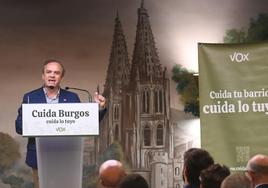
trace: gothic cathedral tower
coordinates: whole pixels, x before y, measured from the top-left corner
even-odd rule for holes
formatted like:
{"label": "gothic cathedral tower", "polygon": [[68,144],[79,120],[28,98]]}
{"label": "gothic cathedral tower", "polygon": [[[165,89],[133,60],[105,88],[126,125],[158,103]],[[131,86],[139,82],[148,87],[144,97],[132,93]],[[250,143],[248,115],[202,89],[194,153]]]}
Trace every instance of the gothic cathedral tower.
{"label": "gothic cathedral tower", "polygon": [[138,10],[138,18],[135,43],[131,67],[130,67],[125,39],[120,21],[117,14],[113,38],[113,42],[104,91],[104,95],[108,100],[108,112],[101,125],[100,138],[100,148],[105,149],[116,140],[121,144],[127,160],[133,171],[140,173],[146,178],[152,187],[158,188],[163,188],[173,187],[173,169],[172,165],[173,137],[172,128],[170,122],[170,105],[169,80],[166,74],[166,68],[163,69],[159,59],[152,30],[150,25],[149,16],[142,0],[141,6]]}
{"label": "gothic cathedral tower", "polygon": [[119,17],[118,12],[115,21],[115,23],[113,39],[107,74],[103,95],[107,98],[108,103],[107,108],[108,106],[108,111],[107,115],[104,119],[103,124],[104,124],[101,128],[101,136],[102,136],[100,144],[101,150],[106,148],[115,141],[121,142],[122,124],[122,103],[124,92],[129,84],[130,72],[130,66],[125,38],[122,26]]}
{"label": "gothic cathedral tower", "polygon": [[130,79],[129,90],[133,106],[132,108],[135,112],[132,117],[133,135],[135,156],[132,157],[133,168],[135,168],[139,171],[148,172],[149,180],[152,187],[169,187],[170,182],[168,181],[169,167],[172,162],[168,159],[172,158],[171,153],[171,146],[173,143],[173,138],[169,120],[170,115],[169,90],[169,80],[166,74],[166,69],[162,68],[158,55],[152,30],[150,25],[149,16],[142,1],[141,6],[138,10],[138,20],[136,33],[136,37],[133,55]]}

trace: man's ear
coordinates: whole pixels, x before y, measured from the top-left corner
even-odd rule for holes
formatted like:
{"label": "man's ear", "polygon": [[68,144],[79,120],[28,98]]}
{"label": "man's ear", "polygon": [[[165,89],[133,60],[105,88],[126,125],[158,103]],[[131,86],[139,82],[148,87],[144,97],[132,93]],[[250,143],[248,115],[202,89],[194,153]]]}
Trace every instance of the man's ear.
{"label": "man's ear", "polygon": [[251,171],[247,171],[246,174],[246,176],[251,182],[253,178],[253,173]]}

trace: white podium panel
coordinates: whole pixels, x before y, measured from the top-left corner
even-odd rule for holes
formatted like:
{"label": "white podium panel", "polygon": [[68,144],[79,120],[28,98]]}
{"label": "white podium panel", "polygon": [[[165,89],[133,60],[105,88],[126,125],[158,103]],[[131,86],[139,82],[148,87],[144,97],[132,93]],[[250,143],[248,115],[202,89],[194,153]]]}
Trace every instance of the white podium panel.
{"label": "white podium panel", "polygon": [[99,133],[99,112],[97,103],[59,103],[57,104],[22,104],[23,130],[23,136],[75,136],[98,135]]}
{"label": "white podium panel", "polygon": [[83,138],[77,137],[41,137],[37,138],[36,137],[37,155],[38,166],[39,184],[39,188],[82,188],[83,149]]}

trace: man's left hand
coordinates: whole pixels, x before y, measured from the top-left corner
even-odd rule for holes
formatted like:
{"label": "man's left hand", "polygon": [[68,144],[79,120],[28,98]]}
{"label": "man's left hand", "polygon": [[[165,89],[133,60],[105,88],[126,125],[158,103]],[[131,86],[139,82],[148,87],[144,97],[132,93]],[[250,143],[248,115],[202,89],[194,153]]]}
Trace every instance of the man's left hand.
{"label": "man's left hand", "polygon": [[105,108],[106,101],[105,97],[104,97],[97,92],[95,92],[94,99],[94,100],[97,104],[98,102],[101,108]]}

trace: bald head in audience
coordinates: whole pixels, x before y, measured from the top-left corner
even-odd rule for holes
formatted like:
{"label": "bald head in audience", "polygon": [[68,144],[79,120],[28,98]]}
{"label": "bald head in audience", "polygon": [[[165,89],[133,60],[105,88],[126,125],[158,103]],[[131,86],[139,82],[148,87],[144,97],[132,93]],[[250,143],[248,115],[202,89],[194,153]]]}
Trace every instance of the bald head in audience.
{"label": "bald head in audience", "polygon": [[240,174],[236,173],[237,174],[232,174],[225,178],[222,183],[221,186],[221,188],[251,188],[251,182],[249,180],[244,174]]}
{"label": "bald head in audience", "polygon": [[250,159],[247,164],[247,176],[251,182],[253,187],[258,188],[264,188],[268,187],[268,156],[261,154],[257,154]]}
{"label": "bald head in audience", "polygon": [[101,185],[105,187],[118,187],[119,184],[121,180],[126,174],[125,170],[121,162],[116,160],[107,160],[100,166],[99,171],[99,176]]}

